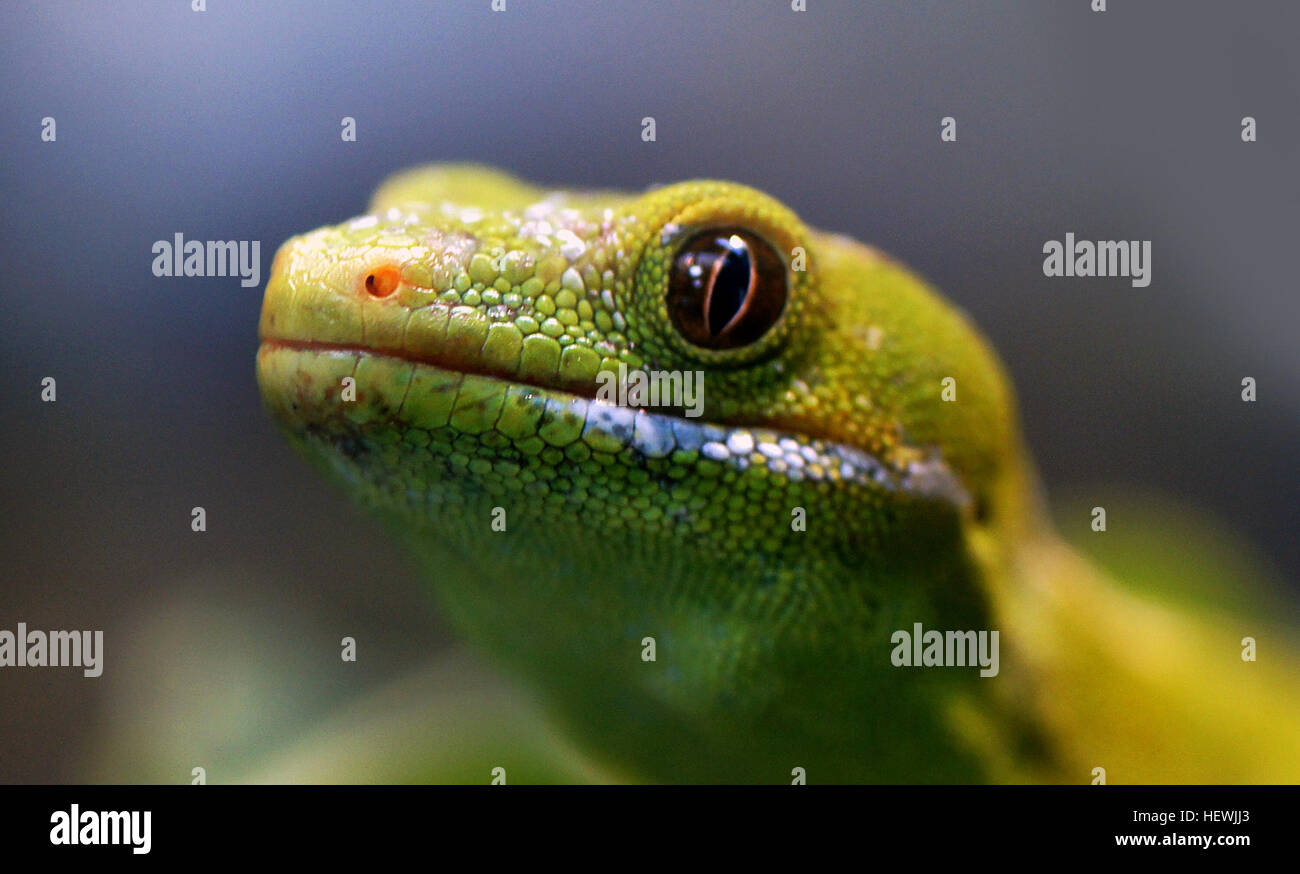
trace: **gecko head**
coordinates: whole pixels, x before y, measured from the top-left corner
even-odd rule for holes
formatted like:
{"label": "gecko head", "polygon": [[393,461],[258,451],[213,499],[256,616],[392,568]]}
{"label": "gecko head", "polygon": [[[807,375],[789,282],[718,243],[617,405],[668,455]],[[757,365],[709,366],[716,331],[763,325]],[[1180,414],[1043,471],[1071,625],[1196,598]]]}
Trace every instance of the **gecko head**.
{"label": "gecko head", "polygon": [[[783,649],[756,642],[786,639],[786,668],[828,645],[845,651],[903,617],[979,611],[977,540],[1007,515],[1008,466],[1016,448],[1010,393],[995,359],[965,319],[905,269],[857,242],[808,230],[784,204],[746,186],[710,180],[675,184],[642,194],[548,192],[489,169],[439,166],[400,174],[380,189],[366,216],[290,239],[277,253],[262,309],[258,377],[265,403],[293,444],[445,570],[444,602],[475,633],[552,685],[562,662],[560,698],[589,702],[592,683],[628,690],[624,711],[661,705],[684,717],[724,706],[759,713],[785,686],[739,691],[740,678]],[[648,636],[670,641],[681,664],[708,665],[655,678],[598,668]]]}

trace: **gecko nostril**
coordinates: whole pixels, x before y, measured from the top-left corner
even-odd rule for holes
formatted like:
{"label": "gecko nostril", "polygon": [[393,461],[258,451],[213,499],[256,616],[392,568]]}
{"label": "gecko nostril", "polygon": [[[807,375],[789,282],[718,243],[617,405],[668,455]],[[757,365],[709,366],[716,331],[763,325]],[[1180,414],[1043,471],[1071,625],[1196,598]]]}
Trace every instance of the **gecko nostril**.
{"label": "gecko nostril", "polygon": [[367,293],[373,297],[380,298],[388,297],[396,291],[400,281],[400,276],[396,268],[390,267],[380,267],[368,273],[365,277],[364,284]]}

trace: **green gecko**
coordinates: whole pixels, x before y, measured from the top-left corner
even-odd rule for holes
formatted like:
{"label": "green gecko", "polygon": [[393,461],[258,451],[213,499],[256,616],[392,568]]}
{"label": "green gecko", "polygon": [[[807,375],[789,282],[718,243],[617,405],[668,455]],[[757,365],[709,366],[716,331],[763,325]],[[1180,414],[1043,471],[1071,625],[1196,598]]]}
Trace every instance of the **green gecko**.
{"label": "green gecko", "polygon": [[[807,228],[787,206],[743,184],[690,181],[638,193],[543,190],[486,167],[438,164],[394,176],[378,190],[366,216],[289,239],[278,252],[265,293],[256,372],[266,406],[293,446],[387,524],[424,560],[440,604],[463,632],[508,672],[539,692],[570,741],[621,778],[657,782],[842,782],[1091,782],[1102,768],[1112,782],[1288,782],[1300,779],[1300,700],[1295,659],[1274,634],[1259,662],[1242,661],[1240,639],[1253,631],[1220,611],[1180,609],[1125,590],[1068,549],[1048,524],[1018,427],[1013,391],[994,352],[964,316],[903,265],[852,239]],[[972,667],[895,667],[894,631],[923,629],[999,631],[1000,671],[988,678]],[[627,370],[703,373],[702,416],[669,406],[637,409],[597,401],[598,386],[621,365]]]}

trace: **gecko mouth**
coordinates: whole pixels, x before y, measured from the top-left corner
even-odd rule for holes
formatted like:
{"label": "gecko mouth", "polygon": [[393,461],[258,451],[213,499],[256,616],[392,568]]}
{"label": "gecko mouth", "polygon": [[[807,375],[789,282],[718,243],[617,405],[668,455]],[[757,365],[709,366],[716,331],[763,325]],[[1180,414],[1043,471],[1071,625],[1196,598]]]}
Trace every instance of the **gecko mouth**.
{"label": "gecko mouth", "polygon": [[[554,387],[527,379],[503,369],[480,365],[471,356],[448,354],[418,354],[400,350],[371,347],[367,345],[286,339],[273,336],[265,336],[260,340],[263,348],[280,348],[325,354],[337,353],[350,356],[383,358],[465,375],[494,378],[504,383],[530,387],[540,391],[555,391]],[[591,386],[577,382],[563,386],[562,392],[595,401],[595,391]]]}
{"label": "gecko mouth", "polygon": [[532,384],[448,362],[352,345],[286,340],[264,335],[258,355],[258,379],[266,405],[283,426],[300,429],[330,423],[397,427],[399,431],[467,435],[526,456],[553,451],[571,457],[630,455],[647,463],[704,464],[739,473],[760,471],[785,481],[857,485],[965,508],[971,500],[957,477],[940,457],[910,462],[903,470],[892,468],[856,447],[803,434],[759,427],[719,425],[668,413],[611,404],[586,393]]}

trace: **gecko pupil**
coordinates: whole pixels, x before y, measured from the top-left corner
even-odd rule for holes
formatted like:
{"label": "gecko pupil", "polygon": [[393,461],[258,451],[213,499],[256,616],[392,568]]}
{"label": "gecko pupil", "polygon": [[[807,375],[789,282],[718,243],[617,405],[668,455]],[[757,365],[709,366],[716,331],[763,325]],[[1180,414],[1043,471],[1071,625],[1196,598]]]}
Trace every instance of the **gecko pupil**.
{"label": "gecko pupil", "polygon": [[690,343],[710,349],[723,349],[744,346],[757,341],[776,323],[783,311],[787,293],[786,268],[773,248],[752,232],[741,228],[717,228],[702,231],[687,239],[676,254],[669,281],[668,308],[675,327]]}
{"label": "gecko pupil", "polygon": [[715,335],[722,333],[727,325],[742,309],[750,290],[751,278],[751,262],[748,249],[740,239],[734,235],[724,243],[727,251],[722,257],[714,280],[712,292],[708,300],[708,315],[710,331]]}

